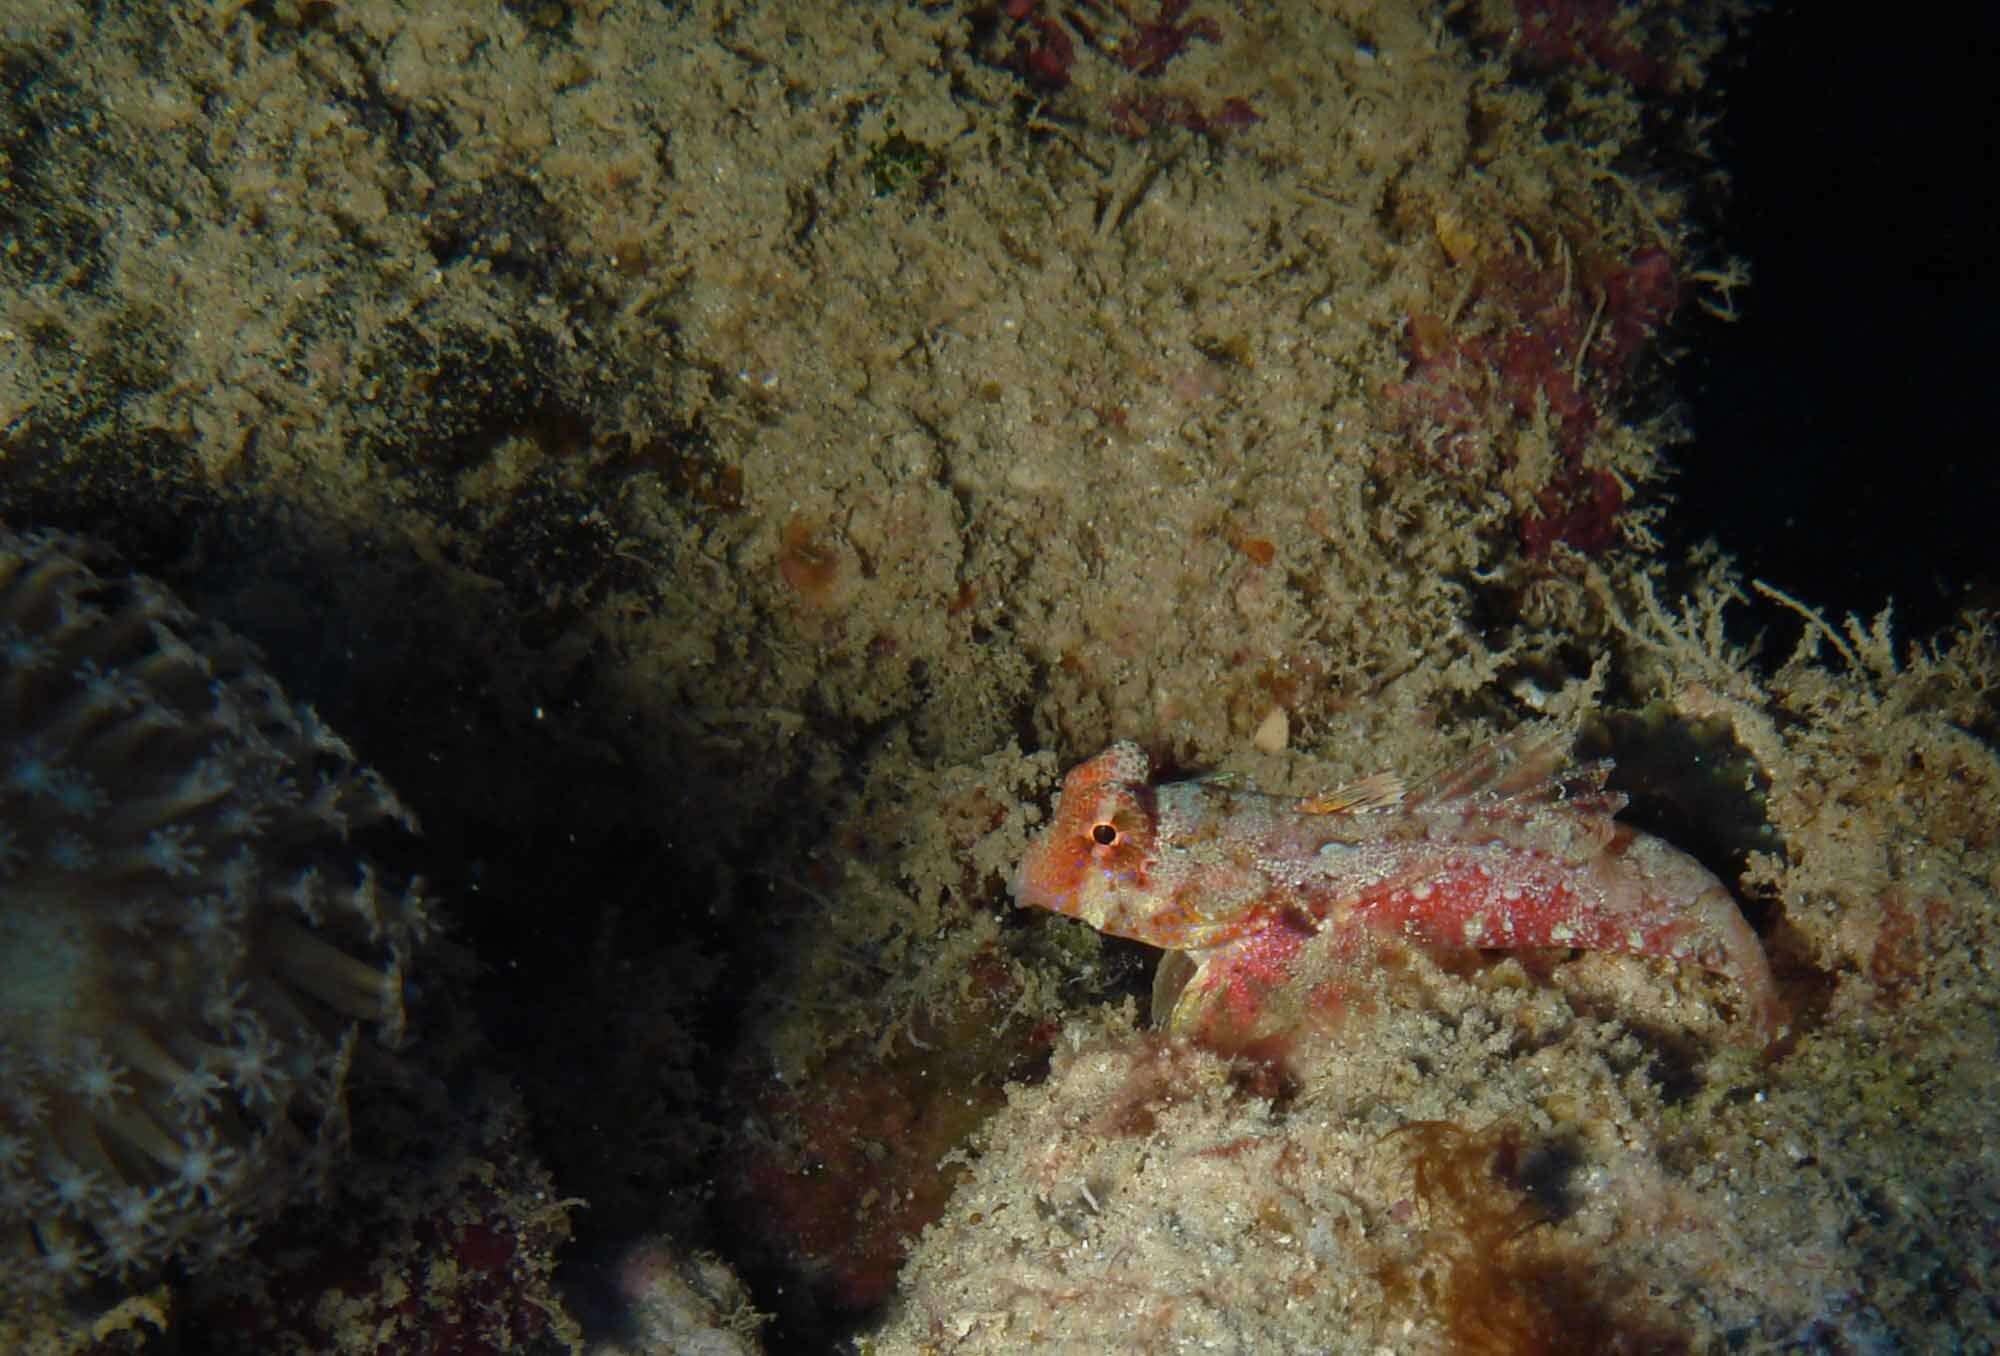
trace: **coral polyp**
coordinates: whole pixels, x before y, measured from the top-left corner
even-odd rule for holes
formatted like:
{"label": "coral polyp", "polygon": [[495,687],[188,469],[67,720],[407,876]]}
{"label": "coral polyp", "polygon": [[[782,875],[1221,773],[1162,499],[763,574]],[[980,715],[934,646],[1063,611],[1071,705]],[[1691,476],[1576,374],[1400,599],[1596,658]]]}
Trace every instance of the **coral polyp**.
{"label": "coral polyp", "polygon": [[73,539],[0,533],[0,1310],[77,1292],[98,1281],[133,1282],[175,1258],[197,1268],[239,1249],[266,1216],[317,1180],[344,1142],[344,1086],[364,1028],[391,1043],[401,1034],[403,966],[427,922],[415,885],[392,884],[357,853],[353,835],[379,822],[414,827],[397,799],[308,708],[291,701],[245,641],[195,617],[150,579],[99,575]]}

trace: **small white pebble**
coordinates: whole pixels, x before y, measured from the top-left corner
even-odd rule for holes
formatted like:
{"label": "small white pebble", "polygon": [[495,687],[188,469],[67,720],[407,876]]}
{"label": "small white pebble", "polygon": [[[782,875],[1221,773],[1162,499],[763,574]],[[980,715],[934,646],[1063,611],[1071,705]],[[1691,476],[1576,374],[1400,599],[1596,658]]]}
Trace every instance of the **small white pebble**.
{"label": "small white pebble", "polygon": [[1289,717],[1283,706],[1274,706],[1263,718],[1252,737],[1251,744],[1259,751],[1270,754],[1282,752],[1289,744]]}

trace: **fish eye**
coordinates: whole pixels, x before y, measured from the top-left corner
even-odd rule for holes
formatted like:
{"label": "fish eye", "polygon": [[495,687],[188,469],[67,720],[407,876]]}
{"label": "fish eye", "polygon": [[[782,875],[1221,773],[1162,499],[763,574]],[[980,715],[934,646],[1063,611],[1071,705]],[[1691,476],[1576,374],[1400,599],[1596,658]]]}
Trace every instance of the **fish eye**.
{"label": "fish eye", "polygon": [[1113,846],[1119,841],[1120,835],[1119,831],[1113,823],[1100,821],[1092,826],[1091,836],[1096,843],[1102,846]]}

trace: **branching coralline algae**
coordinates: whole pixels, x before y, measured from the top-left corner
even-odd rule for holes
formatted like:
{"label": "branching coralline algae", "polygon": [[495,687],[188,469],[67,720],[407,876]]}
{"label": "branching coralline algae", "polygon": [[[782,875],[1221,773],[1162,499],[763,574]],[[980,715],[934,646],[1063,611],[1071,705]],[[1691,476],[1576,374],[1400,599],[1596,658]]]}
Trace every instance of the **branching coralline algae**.
{"label": "branching coralline algae", "polygon": [[427,925],[416,883],[391,885],[349,844],[353,832],[387,820],[415,827],[394,796],[308,708],[290,701],[247,642],[195,618],[151,579],[99,576],[75,539],[0,531],[0,1314],[106,1282],[134,1282],[175,1258],[197,1269],[239,1249],[273,1211],[319,1180],[344,1141],[344,1082],[364,1030],[389,1043],[401,1034],[403,965]]}

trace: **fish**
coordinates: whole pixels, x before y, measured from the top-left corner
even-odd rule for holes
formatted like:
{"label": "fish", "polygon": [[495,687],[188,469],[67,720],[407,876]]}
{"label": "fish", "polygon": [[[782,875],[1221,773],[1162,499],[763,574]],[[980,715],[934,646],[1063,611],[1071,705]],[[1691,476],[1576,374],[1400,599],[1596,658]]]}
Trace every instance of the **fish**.
{"label": "fish", "polygon": [[1657,958],[1718,973],[1733,981],[1742,998],[1734,1035],[1768,1047],[1784,1033],[1783,1011],[1764,949],[1728,888],[1696,858],[1617,819],[1626,798],[1607,788],[1608,760],[1572,765],[1563,741],[1531,733],[1499,739],[1413,789],[1389,772],[1306,798],[1269,795],[1216,776],[1162,781],[1141,745],[1121,740],[1068,772],[1048,823],[1031,838],[1009,886],[1015,903],[1079,919],[1099,931],[1166,950],[1154,984],[1154,1016],[1170,1030],[1219,1049],[1244,1049],[1342,1006],[1383,948],[1408,943],[1427,950],[1582,949]]}

